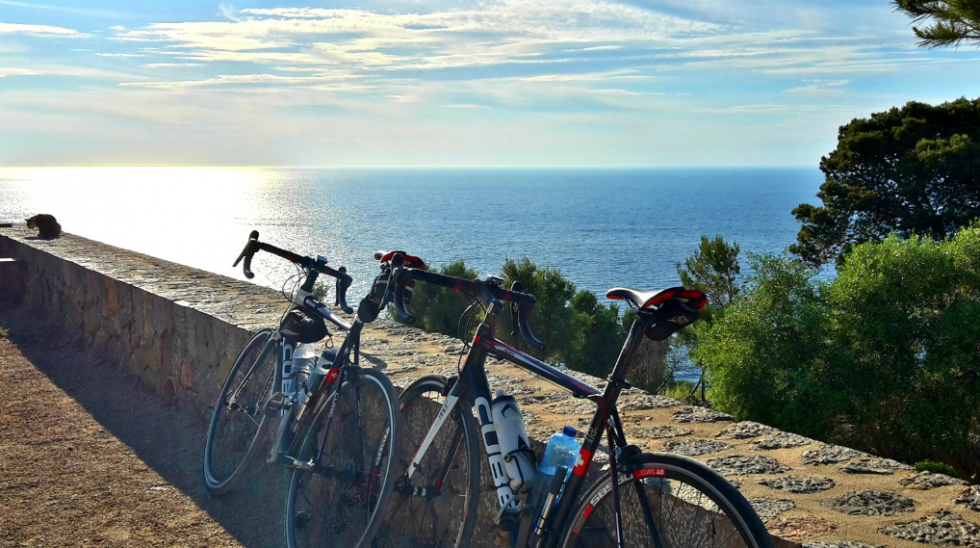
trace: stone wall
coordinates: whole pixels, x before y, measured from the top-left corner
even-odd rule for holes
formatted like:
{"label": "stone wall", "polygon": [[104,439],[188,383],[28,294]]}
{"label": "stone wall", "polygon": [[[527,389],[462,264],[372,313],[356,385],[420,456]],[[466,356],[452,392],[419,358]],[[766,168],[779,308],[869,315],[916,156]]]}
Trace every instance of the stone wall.
{"label": "stone wall", "polygon": [[[980,490],[943,475],[917,474],[905,465],[749,422],[736,422],[728,415],[633,390],[622,397],[621,408],[628,437],[647,451],[666,451],[687,455],[707,463],[734,482],[756,507],[779,545],[815,548],[875,546],[906,548],[940,545],[980,546]],[[69,235],[51,241],[35,240],[24,230],[0,228],[0,256],[17,258],[24,275],[0,277],[0,287],[23,294],[24,307],[83,332],[90,346],[156,390],[162,397],[174,398],[189,411],[205,415],[238,351],[253,330],[275,324],[285,305],[276,291]],[[383,369],[399,387],[427,373],[454,374],[461,345],[457,340],[380,320],[364,331],[361,344],[367,364]],[[503,388],[518,398],[536,446],[564,425],[585,426],[594,409],[592,403],[573,399],[556,388],[507,364],[490,362],[491,386]],[[474,545],[495,544],[489,523],[493,516],[492,492],[481,503],[481,524]],[[585,381],[601,387],[601,380],[581,375]],[[491,486],[484,463],[483,488]]]}

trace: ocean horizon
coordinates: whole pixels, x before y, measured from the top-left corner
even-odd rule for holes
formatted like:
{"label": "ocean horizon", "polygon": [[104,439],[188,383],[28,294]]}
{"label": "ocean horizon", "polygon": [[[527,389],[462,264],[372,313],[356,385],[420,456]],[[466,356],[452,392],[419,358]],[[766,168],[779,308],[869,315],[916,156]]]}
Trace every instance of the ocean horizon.
{"label": "ocean horizon", "polygon": [[[542,267],[557,268],[578,286],[601,296],[614,285],[654,290],[679,284],[676,266],[694,252],[702,235],[719,235],[740,246],[744,274],[747,253],[781,253],[794,241],[800,226],[790,212],[799,203],[814,203],[823,177],[817,167],[708,167],[700,168],[376,168],[0,168],[0,220],[21,220],[38,213],[55,214],[66,232],[242,280],[241,269],[231,267],[252,229],[260,231],[260,239],[303,254],[324,255],[333,267],[346,266],[355,281],[348,298],[356,304],[378,271],[373,251],[399,249],[421,257],[434,268],[459,259],[482,274],[498,272],[506,259],[528,257]],[[275,257],[259,255],[253,263],[256,283],[278,289],[295,272],[290,264]]]}

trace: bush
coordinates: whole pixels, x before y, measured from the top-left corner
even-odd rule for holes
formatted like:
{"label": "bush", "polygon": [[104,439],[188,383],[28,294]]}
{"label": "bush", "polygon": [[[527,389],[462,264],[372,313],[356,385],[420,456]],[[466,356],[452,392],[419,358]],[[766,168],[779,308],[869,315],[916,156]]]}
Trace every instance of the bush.
{"label": "bush", "polygon": [[[446,290],[436,285],[419,282],[415,286],[408,308],[416,319],[416,326],[428,332],[437,332],[453,337],[469,339],[472,333],[460,333],[467,327],[460,322],[461,316],[472,303],[467,297],[458,292]],[[461,259],[439,267],[436,272],[444,275],[472,279],[477,277],[476,271],[468,268]],[[389,306],[389,315],[400,322],[400,317],[393,311],[393,306]],[[476,314],[477,324],[482,317],[482,312],[477,308],[470,313]]]}
{"label": "bush", "polygon": [[[610,372],[617,358],[630,325],[620,318],[618,306],[601,304],[595,295],[588,291],[576,291],[575,285],[555,269],[540,268],[529,258],[505,261],[501,274],[507,287],[519,279],[524,285],[524,292],[535,295],[537,302],[528,321],[534,333],[547,346],[544,352],[535,351],[528,346],[520,335],[512,335],[512,319],[508,309],[500,315],[496,334],[498,338],[538,357],[553,362],[563,362],[572,369],[603,377]],[[420,282],[416,287],[410,307],[419,328],[469,340],[473,333],[461,333],[458,327],[460,318],[471,302],[462,294]],[[476,272],[467,268],[461,260],[442,267],[438,270],[442,274],[469,279],[477,278]],[[482,312],[476,309],[473,326],[482,319]],[[398,319],[397,313],[391,312],[391,317]],[[626,316],[631,321],[634,316]]]}
{"label": "bush", "polygon": [[832,283],[815,281],[815,271],[784,257],[754,257],[749,287],[724,316],[699,331],[698,362],[707,366],[716,406],[743,419],[752,419],[813,437],[868,449],[878,454],[910,462],[930,459],[949,464],[964,478],[980,472],[980,460],[971,451],[980,431],[980,290],[980,224],[940,243],[919,236],[905,239],[892,235],[880,243],[864,243],[853,248]]}
{"label": "bush", "polygon": [[928,472],[942,474],[955,477],[957,474],[955,469],[946,464],[925,460],[927,461],[921,461],[914,464],[915,469],[920,472]]}

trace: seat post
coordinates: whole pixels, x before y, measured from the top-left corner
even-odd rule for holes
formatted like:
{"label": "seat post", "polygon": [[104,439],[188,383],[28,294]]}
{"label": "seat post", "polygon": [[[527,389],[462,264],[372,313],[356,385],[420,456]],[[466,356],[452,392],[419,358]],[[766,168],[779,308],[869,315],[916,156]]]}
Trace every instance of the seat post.
{"label": "seat post", "polygon": [[643,341],[644,333],[650,320],[640,313],[632,324],[630,331],[610,376],[610,381],[605,388],[603,397],[608,404],[613,404],[618,399],[621,383],[624,379],[629,367],[632,363]]}

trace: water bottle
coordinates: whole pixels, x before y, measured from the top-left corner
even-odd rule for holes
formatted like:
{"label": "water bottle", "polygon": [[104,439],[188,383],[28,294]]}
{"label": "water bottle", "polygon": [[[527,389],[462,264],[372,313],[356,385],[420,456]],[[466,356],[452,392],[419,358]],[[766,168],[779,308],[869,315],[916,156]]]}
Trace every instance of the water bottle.
{"label": "water bottle", "polygon": [[539,509],[537,522],[534,527],[534,535],[539,537],[552,509],[556,504],[579,455],[580,445],[575,439],[576,429],[570,426],[565,426],[562,432],[554,434],[550,439],[539,467],[532,499]]}
{"label": "water bottle", "polygon": [[544,454],[539,470],[539,474],[550,475],[554,475],[559,466],[564,466],[570,471],[579,456],[580,448],[579,443],[574,439],[577,433],[576,429],[570,426],[565,426],[562,432],[554,434],[550,439]]}
{"label": "water bottle", "polygon": [[307,382],[315,366],[316,352],[312,344],[304,344],[297,345],[297,347],[294,353],[291,367],[292,389],[292,396],[297,405],[297,409],[302,408],[309,397]]}
{"label": "water bottle", "polygon": [[534,458],[529,443],[522,416],[515,398],[498,389],[491,405],[491,411],[500,449],[503,456],[504,466],[508,476],[511,490],[515,493],[521,493],[531,488],[534,483],[536,472]]}

